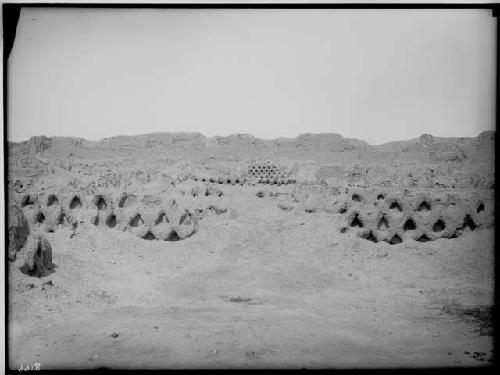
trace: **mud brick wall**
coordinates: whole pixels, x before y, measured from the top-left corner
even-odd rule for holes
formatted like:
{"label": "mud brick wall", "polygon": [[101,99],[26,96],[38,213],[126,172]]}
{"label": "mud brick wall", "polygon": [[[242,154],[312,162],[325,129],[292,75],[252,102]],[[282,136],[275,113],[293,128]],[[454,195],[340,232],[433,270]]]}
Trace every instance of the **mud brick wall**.
{"label": "mud brick wall", "polygon": [[374,242],[385,241],[391,244],[397,244],[409,239],[421,242],[436,240],[442,238],[455,238],[467,231],[472,231],[482,228],[492,228],[494,224],[494,200],[492,191],[457,191],[453,192],[435,191],[406,191],[402,192],[361,189],[351,189],[345,195],[344,201],[339,206],[337,212],[345,216],[345,226],[340,230],[344,232],[352,231],[360,237]]}
{"label": "mud brick wall", "polygon": [[[197,230],[197,224],[198,220],[194,212],[179,205],[175,200],[153,195],[140,195],[123,193],[117,196],[103,194],[87,195],[78,192],[62,194],[48,194],[44,192],[38,194],[32,193],[24,196],[20,201],[20,208],[31,229],[35,226],[40,227],[47,232],[54,232],[61,227],[69,226],[75,229],[81,224],[88,223],[98,226],[103,226],[129,232],[148,240],[159,240],[174,241],[184,239],[194,234]],[[210,190],[209,196],[214,193]]]}
{"label": "mud brick wall", "polygon": [[257,183],[270,184],[278,184],[276,185],[295,183],[295,180],[292,175],[291,171],[290,171],[283,167],[279,167],[273,164],[269,163],[260,163],[258,164],[254,164],[249,167],[247,174],[249,180]]}

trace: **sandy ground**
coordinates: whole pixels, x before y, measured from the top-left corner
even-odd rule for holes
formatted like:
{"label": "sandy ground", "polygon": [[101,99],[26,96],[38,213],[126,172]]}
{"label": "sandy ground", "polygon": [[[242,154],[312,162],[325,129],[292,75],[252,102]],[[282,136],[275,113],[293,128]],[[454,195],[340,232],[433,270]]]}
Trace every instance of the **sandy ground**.
{"label": "sandy ground", "polygon": [[272,198],[261,199],[252,194],[246,199],[235,198],[226,214],[205,216],[196,235],[178,242],[148,241],[127,233],[86,224],[70,240],[70,228],[46,234],[52,246],[55,272],[44,278],[33,278],[19,272],[20,260],[10,264],[9,353],[11,368],[16,369],[24,363],[40,362],[42,369],[107,367],[116,368],[325,368],[480,366],[488,364],[492,356],[493,342],[490,330],[481,328],[482,321],[469,314],[475,307],[482,311],[493,304],[493,231],[480,229],[455,239],[442,239],[425,243],[408,240],[401,244],[374,243],[339,232],[341,218],[339,214],[307,213],[302,210],[281,211]]}

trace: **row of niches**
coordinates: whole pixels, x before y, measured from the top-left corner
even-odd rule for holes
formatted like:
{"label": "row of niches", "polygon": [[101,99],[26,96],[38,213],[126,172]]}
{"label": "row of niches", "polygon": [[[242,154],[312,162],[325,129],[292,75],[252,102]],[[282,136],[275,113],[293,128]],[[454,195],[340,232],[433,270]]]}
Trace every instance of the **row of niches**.
{"label": "row of niches", "polygon": [[51,193],[44,191],[37,193],[33,192],[23,195],[19,200],[19,204],[21,208],[38,206],[43,207],[59,206],[70,210],[82,208],[94,208],[100,211],[116,208],[125,208],[138,203],[148,206],[158,205],[165,199],[163,196],[147,194],[139,194],[123,192],[116,194],[107,194],[103,193],[89,194],[80,191],[59,193],[55,192]]}
{"label": "row of niches", "polygon": [[60,228],[69,226],[75,229],[80,225],[86,223],[130,232],[142,238],[149,240],[153,239],[171,241],[187,238],[196,233],[199,220],[207,214],[213,212],[218,215],[226,212],[228,210],[215,205],[195,209],[184,207],[174,199],[163,196],[129,194],[125,193],[115,196],[102,194],[92,195],[85,195],[77,193],[67,194],[50,194],[43,193],[26,195],[21,199],[20,208],[28,223],[30,230],[37,226],[46,232],[54,232]]}
{"label": "row of niches", "polygon": [[[148,206],[157,205],[167,196],[168,200],[176,195],[185,195],[187,192],[181,189],[176,189],[170,192],[157,195],[153,194],[129,193],[123,192],[118,194],[114,193],[96,193],[94,189],[89,188],[84,191],[57,193],[49,193],[45,192],[37,193],[30,193],[22,195],[17,195],[14,199],[21,208],[37,206],[44,207],[48,207],[56,205],[60,205],[69,210],[82,207],[89,208],[94,208],[98,210],[105,210],[108,208],[123,208],[137,203]],[[188,193],[193,197],[221,197],[225,194],[215,187],[202,185],[194,187]]]}
{"label": "row of niches", "polygon": [[292,170],[288,168],[283,166],[278,166],[267,162],[265,163],[256,163],[250,166],[247,173],[249,178],[252,182],[268,184],[274,185],[291,184],[296,184],[296,174]]}
{"label": "row of niches", "polygon": [[191,178],[195,181],[214,184],[227,185],[252,185],[259,184],[282,185],[295,184],[296,182],[295,178],[269,177],[263,176],[259,177],[253,176],[233,176],[225,177],[217,176],[213,177],[201,176],[194,176]]}
{"label": "row of niches", "polygon": [[360,237],[374,242],[385,241],[391,244],[400,243],[407,239],[423,242],[444,238],[456,238],[468,231],[472,231],[482,228],[494,228],[494,201],[491,196],[482,196],[441,193],[431,194],[427,193],[393,194],[380,192],[375,196],[365,195],[358,191],[350,191],[343,203],[338,206],[338,213],[345,216],[345,225],[341,228],[342,232],[353,231]]}
{"label": "row of niches", "polygon": [[250,178],[254,178],[258,180],[267,180],[288,180],[293,179],[292,172],[286,168],[267,163],[262,164],[255,164],[251,165],[248,169],[247,176]]}

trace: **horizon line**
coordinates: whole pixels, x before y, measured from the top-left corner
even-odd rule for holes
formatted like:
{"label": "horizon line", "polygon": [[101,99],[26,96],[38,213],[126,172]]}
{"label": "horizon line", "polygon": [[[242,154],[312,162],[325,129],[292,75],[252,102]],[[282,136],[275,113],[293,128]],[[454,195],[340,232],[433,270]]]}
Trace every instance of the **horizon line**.
{"label": "horizon line", "polygon": [[362,139],[350,137],[345,137],[339,133],[313,133],[311,132],[301,133],[294,137],[279,137],[271,138],[257,137],[249,133],[234,133],[227,135],[221,135],[207,136],[200,132],[187,131],[169,132],[157,132],[133,134],[118,134],[110,137],[106,137],[95,140],[82,137],[70,136],[60,136],[56,135],[52,136],[47,136],[42,134],[38,135],[34,135],[27,139],[18,141],[13,141],[7,140],[7,143],[13,143],[18,144],[30,141],[32,138],[43,137],[51,139],[56,138],[82,139],[89,142],[96,142],[96,143],[120,137],[136,137],[163,134],[196,134],[201,135],[207,139],[222,138],[227,138],[237,136],[249,136],[255,139],[266,141],[275,141],[281,139],[289,140],[293,141],[302,136],[309,135],[315,136],[336,135],[348,140],[354,140],[364,142],[371,146],[378,146],[390,143],[408,141],[420,138],[426,136],[430,136],[433,138],[445,138],[452,139],[477,138],[484,133],[496,133],[496,129],[492,130],[485,130],[481,132],[476,136],[461,137],[459,136],[438,136],[428,133],[424,133],[417,137],[390,141],[376,144],[371,143]]}

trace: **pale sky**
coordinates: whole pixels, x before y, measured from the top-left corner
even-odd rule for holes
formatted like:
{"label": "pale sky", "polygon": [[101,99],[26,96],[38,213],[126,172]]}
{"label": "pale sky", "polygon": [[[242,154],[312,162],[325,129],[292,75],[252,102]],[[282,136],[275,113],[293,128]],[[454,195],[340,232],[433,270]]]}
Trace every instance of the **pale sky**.
{"label": "pale sky", "polygon": [[21,141],[35,135],[84,137],[93,140],[119,135],[185,131],[200,132],[207,136],[248,133],[261,138],[294,137],[302,133],[340,133],[345,137],[362,139],[372,144],[414,138],[426,133],[438,136],[469,137],[495,128],[496,21],[489,10],[362,10],[290,10],[114,9],[30,9],[22,9],[15,42],[9,61],[9,141]]}

